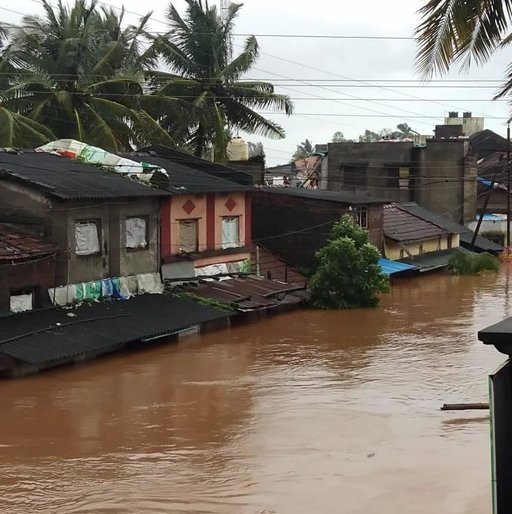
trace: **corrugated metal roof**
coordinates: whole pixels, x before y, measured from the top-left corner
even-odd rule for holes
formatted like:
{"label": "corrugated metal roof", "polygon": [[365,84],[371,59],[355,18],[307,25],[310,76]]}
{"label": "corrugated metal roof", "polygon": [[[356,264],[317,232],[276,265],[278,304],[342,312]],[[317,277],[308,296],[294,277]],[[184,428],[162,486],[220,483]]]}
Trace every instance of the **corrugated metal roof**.
{"label": "corrugated metal roof", "polygon": [[253,276],[246,276],[220,281],[212,281],[204,282],[196,287],[189,288],[188,291],[194,294],[230,305],[235,309],[243,311],[275,308],[281,304],[301,303],[308,297],[305,284],[282,283],[264,278]]}
{"label": "corrugated metal roof", "polygon": [[378,262],[382,269],[382,272],[387,275],[391,275],[407,271],[412,271],[417,269],[416,266],[398,261],[394,261],[383,258],[380,258]]}
{"label": "corrugated metal roof", "polygon": [[152,197],[164,197],[169,196],[168,192],[138,183],[133,180],[114,172],[104,171],[92,165],[83,164],[78,161],[59,156],[31,150],[27,150],[17,154],[9,153],[0,151],[0,179],[9,178],[21,181],[41,190],[50,195],[64,200],[79,199],[145,198]]}
{"label": "corrugated metal roof", "polygon": [[385,236],[395,241],[398,241],[403,243],[424,241],[446,235],[447,231],[436,225],[409,212],[404,208],[397,204],[384,206],[384,232]]}
{"label": "corrugated metal roof", "polygon": [[112,350],[125,344],[145,339],[171,334],[203,322],[227,317],[232,314],[191,301],[166,295],[143,295],[124,301],[115,301],[81,306],[73,310],[53,309],[27,312],[0,318],[0,355],[5,355],[30,364],[47,364],[56,361],[65,361],[82,354]]}
{"label": "corrugated metal roof", "polygon": [[300,187],[270,187],[268,188],[261,188],[260,190],[267,193],[278,194],[298,197],[339,203],[351,205],[359,205],[384,204],[389,203],[389,200],[385,200],[370,196],[363,193],[355,193],[344,191],[332,191],[316,189],[311,189]]}
{"label": "corrugated metal roof", "polygon": [[140,150],[140,151],[154,156],[163,158],[176,164],[179,164],[188,168],[204,172],[211,175],[235,182],[242,185],[251,186],[253,182],[252,174],[240,171],[232,167],[217,163],[212,162],[162,145],[153,145]]}
{"label": "corrugated metal roof", "polygon": [[196,169],[184,164],[178,160],[173,160],[158,156],[152,155],[146,152],[135,152],[122,155],[137,162],[146,162],[164,168],[167,172],[169,177],[170,185],[165,189],[174,195],[191,193],[224,192],[232,192],[247,191],[251,188],[215,175]]}
{"label": "corrugated metal roof", "polygon": [[38,238],[30,234],[24,233],[5,224],[0,224],[0,261],[5,262],[19,261],[28,260],[46,255],[49,255],[58,251],[58,247],[52,244],[43,242]]}
{"label": "corrugated metal roof", "polygon": [[463,248],[456,248],[454,249],[444,250],[435,252],[431,252],[416,256],[410,259],[402,259],[400,262],[413,265],[421,272],[431,271],[448,266],[449,262],[453,256],[460,252],[471,254],[475,253]]}

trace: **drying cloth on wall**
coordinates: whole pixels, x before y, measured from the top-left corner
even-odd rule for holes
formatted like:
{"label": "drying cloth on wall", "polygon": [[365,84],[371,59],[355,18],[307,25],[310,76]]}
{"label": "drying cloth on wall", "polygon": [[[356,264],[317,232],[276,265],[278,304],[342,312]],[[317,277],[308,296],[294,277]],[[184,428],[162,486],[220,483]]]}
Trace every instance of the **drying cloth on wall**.
{"label": "drying cloth on wall", "polygon": [[147,248],[147,228],[146,219],[142,218],[131,217],[126,219],[125,223],[126,245],[127,248],[135,249],[138,248]]}
{"label": "drying cloth on wall", "polygon": [[233,248],[238,247],[240,242],[239,233],[239,217],[226,217],[222,219],[222,249]]}
{"label": "drying cloth on wall", "polygon": [[33,309],[33,296],[32,292],[27,294],[13,295],[10,298],[10,308],[11,312],[16,313],[27,311]]}
{"label": "drying cloth on wall", "polygon": [[99,253],[100,247],[99,245],[98,230],[96,223],[92,222],[86,222],[84,223],[79,223],[75,224],[75,254],[83,256]]}

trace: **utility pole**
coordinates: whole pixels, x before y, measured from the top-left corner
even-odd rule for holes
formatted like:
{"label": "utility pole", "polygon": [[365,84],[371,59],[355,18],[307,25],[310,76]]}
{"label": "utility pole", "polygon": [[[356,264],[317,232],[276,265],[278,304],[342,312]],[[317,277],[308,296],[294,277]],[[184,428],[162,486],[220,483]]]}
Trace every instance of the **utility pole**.
{"label": "utility pole", "polygon": [[508,144],[507,155],[507,239],[507,252],[508,254],[511,243],[511,197],[510,199],[511,191],[511,152],[510,119],[507,124],[507,140]]}

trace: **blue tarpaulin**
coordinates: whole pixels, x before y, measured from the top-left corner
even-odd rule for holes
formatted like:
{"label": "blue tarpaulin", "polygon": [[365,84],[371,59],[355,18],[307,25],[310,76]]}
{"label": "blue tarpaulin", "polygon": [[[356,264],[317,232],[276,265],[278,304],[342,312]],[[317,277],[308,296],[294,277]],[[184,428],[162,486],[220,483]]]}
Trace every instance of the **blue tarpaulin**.
{"label": "blue tarpaulin", "polygon": [[383,258],[380,258],[378,262],[382,269],[383,273],[387,275],[391,275],[402,272],[414,270],[418,269],[415,266],[397,261],[394,261]]}

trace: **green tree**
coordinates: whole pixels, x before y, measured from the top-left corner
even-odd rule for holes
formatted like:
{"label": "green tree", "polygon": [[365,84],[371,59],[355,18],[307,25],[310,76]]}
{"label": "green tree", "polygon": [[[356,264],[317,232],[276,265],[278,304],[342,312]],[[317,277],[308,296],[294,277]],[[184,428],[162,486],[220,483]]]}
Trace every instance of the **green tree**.
{"label": "green tree", "polygon": [[[423,77],[430,78],[434,75],[447,73],[453,63],[461,63],[461,69],[468,69],[474,62],[478,65],[487,62],[496,51],[510,44],[512,36],[509,32],[512,13],[512,0],[427,0],[419,11],[422,19],[416,30],[418,44],[417,57],[417,68]],[[512,65],[509,65],[506,80],[496,96],[497,98],[507,95],[512,88]]]}
{"label": "green tree", "polygon": [[318,266],[309,283],[312,297],[312,304],[316,307],[326,309],[344,309],[375,306],[379,303],[378,294],[389,290],[389,279],[382,271],[378,263],[380,255],[378,249],[369,242],[367,231],[356,225],[351,215],[344,215],[340,221],[334,224],[327,244],[317,252]]}
{"label": "green tree", "polygon": [[[25,16],[20,25],[9,30],[8,41],[2,52],[2,60],[12,73],[8,85],[4,84],[1,93],[2,104],[12,112],[23,116],[22,121],[31,120],[32,128],[46,127],[45,137],[73,138],[114,151],[151,143],[173,144],[173,140],[147,111],[157,100],[160,106],[173,100],[165,98],[156,99],[144,94],[145,72],[157,63],[157,56],[153,47],[143,48],[149,14],[143,17],[138,25],[123,26],[124,10],[119,13],[99,7],[96,0],[76,0],[70,8],[60,2],[54,7],[46,0],[41,0],[45,13],[44,17]],[[14,144],[21,144],[15,136]]]}
{"label": "green tree", "polygon": [[307,138],[305,141],[298,145],[296,150],[292,157],[292,161],[295,161],[307,158],[313,153],[314,149],[313,143]]}
{"label": "green tree", "polygon": [[344,135],[343,132],[339,131],[336,131],[333,135],[331,141],[331,142],[336,143],[343,142],[347,142],[347,140]]}
{"label": "green tree", "polygon": [[226,159],[227,134],[243,131],[275,138],[284,138],[285,132],[281,126],[258,113],[258,109],[274,109],[291,114],[293,105],[287,96],[275,94],[273,84],[259,81],[255,82],[241,80],[244,74],[251,70],[259,57],[259,47],[255,37],[251,36],[246,39],[243,50],[234,58],[233,35],[234,23],[242,5],[231,3],[224,16],[213,6],[202,0],[186,0],[187,6],[186,14],[183,18],[174,5],[170,4],[167,16],[171,31],[157,39],[157,47],[170,73],[154,73],[153,84],[157,94],[186,100],[190,110],[188,115],[186,110],[176,119],[175,108],[161,110],[160,122],[165,129],[171,132],[177,128],[185,134],[184,141],[188,149],[198,156],[203,155],[209,146],[215,148],[215,159],[221,161]]}
{"label": "green tree", "polygon": [[13,74],[13,69],[6,57],[5,46],[8,40],[11,27],[7,25],[0,25],[0,146],[4,147],[21,146],[34,146],[42,144],[51,139],[53,135],[50,130],[17,112],[10,109],[5,102],[5,96],[1,93],[9,88],[9,77]]}

